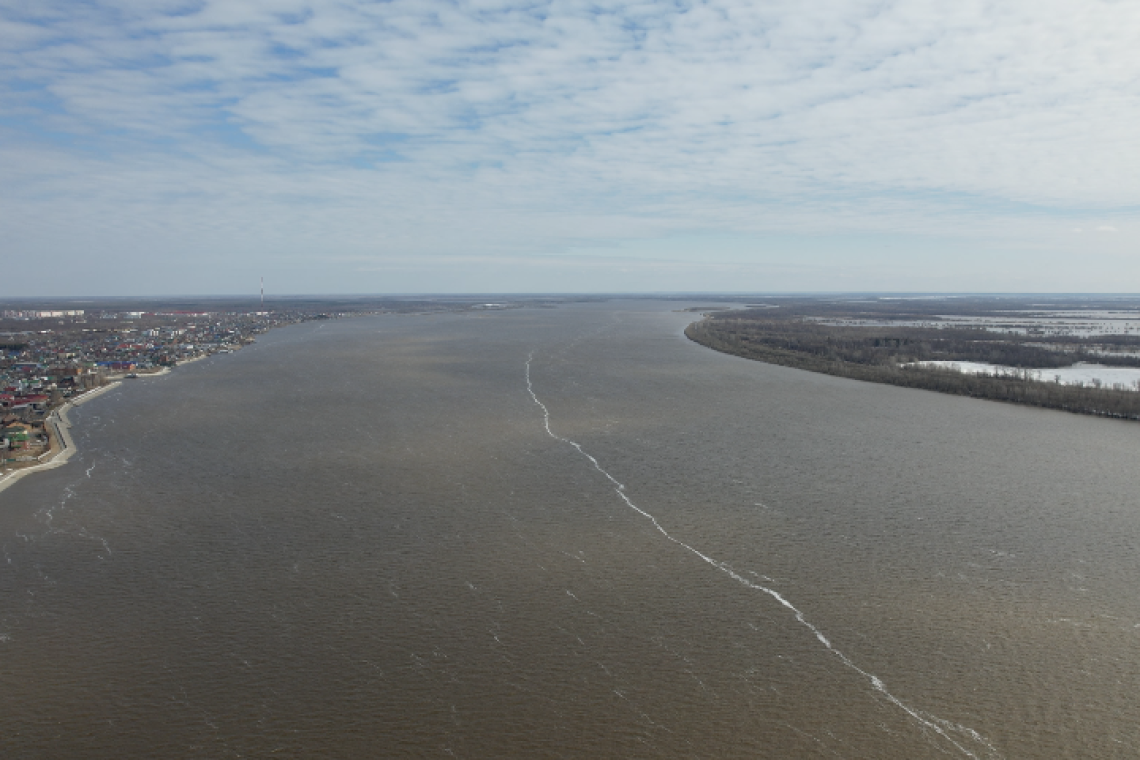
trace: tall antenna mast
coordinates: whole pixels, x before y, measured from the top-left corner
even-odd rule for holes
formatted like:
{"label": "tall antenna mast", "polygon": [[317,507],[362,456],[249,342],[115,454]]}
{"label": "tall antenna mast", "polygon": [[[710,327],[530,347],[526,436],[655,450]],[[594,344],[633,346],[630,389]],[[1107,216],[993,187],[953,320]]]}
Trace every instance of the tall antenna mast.
{"label": "tall antenna mast", "polygon": [[261,310],[264,311],[264,278],[262,275],[261,280],[261,287],[260,291],[261,295]]}

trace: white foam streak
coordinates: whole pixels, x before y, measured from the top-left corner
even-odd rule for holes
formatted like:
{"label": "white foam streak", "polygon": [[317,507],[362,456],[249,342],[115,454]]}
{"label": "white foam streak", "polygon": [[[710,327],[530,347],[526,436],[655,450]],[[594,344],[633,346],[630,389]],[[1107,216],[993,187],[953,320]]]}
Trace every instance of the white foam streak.
{"label": "white foam streak", "polygon": [[[617,494],[627,506],[648,520],[655,530],[671,542],[683,548],[744,586],[768,595],[792,613],[797,621],[811,632],[819,642],[845,666],[865,678],[878,693],[917,722],[923,729],[931,731],[944,739],[965,756],[977,760],[984,758],[1001,758],[1000,753],[983,737],[972,729],[923,713],[903,702],[889,691],[879,677],[861,668],[832,644],[822,631],[807,619],[803,612],[777,591],[745,578],[723,562],[716,560],[670,534],[652,514],[637,506],[625,492],[625,485],[620,482],[577,442],[559,435],[552,430],[550,410],[538,397],[534,390],[531,378],[531,366],[534,355],[532,351],[526,360],[525,373],[527,389],[535,404],[542,410],[544,427],[549,436],[572,447],[590,462],[597,471],[612,483]],[[966,739],[976,744],[978,754],[962,744]],[[950,732],[955,732],[959,737],[952,736]]]}

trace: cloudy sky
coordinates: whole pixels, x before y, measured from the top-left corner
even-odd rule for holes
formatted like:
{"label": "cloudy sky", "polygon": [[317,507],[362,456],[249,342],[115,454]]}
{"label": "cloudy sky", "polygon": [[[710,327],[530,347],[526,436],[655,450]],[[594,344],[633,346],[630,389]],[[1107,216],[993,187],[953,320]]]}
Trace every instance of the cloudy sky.
{"label": "cloudy sky", "polygon": [[1138,291],[1140,270],[1140,2],[1088,0],[913,2],[838,0],[672,2],[257,0],[0,0],[0,295],[82,295],[252,292],[263,274],[269,290],[283,293],[880,290],[903,291]]}

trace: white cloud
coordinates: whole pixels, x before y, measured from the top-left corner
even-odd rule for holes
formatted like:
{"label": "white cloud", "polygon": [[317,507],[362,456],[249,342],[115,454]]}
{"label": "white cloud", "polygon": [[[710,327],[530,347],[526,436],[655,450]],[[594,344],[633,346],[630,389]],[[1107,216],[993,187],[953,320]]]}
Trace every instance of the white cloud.
{"label": "white cloud", "polygon": [[1056,245],[1048,220],[1061,232],[1079,218],[1134,215],[1140,200],[1140,147],[1132,135],[1140,117],[1140,59],[1133,52],[1140,5],[1108,2],[908,3],[580,2],[347,2],[340,0],[200,0],[20,3],[0,0],[0,63],[6,119],[0,122],[1,221],[25,252],[69,247],[68,239],[119,251],[130,234],[147,239],[147,249],[239,257],[276,240],[301,257],[334,248],[383,262],[396,255],[515,255],[711,231],[738,234],[924,234],[1030,250]]}

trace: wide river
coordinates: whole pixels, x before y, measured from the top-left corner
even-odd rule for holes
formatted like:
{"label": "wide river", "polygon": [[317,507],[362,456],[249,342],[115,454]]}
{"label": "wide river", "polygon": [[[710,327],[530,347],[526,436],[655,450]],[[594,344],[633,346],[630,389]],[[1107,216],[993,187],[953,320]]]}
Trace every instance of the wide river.
{"label": "wide river", "polygon": [[0,757],[7,758],[926,758],[1137,758],[1140,752],[1140,426],[828,377],[721,355],[685,340],[680,303],[618,301],[442,316],[386,316],[300,325],[271,332],[249,348],[129,383],[71,412],[79,454],[66,466],[26,478],[0,495]]}

